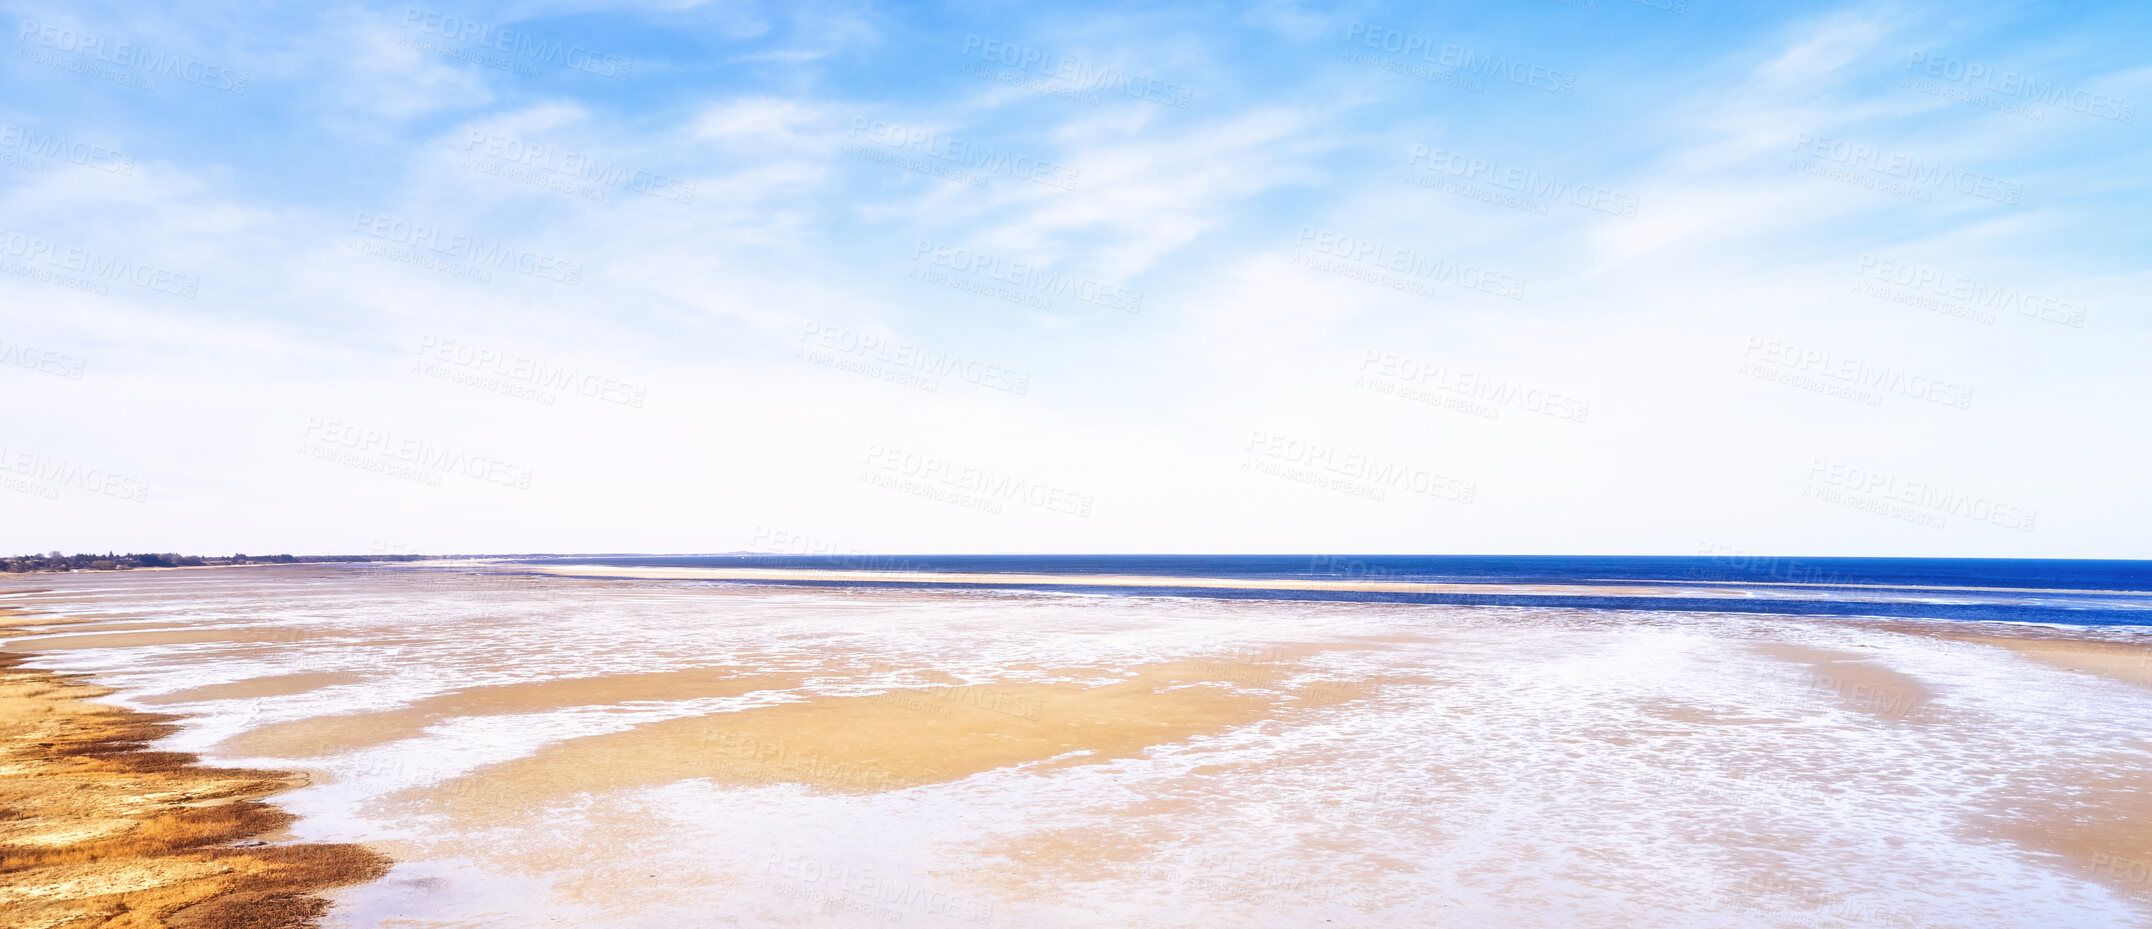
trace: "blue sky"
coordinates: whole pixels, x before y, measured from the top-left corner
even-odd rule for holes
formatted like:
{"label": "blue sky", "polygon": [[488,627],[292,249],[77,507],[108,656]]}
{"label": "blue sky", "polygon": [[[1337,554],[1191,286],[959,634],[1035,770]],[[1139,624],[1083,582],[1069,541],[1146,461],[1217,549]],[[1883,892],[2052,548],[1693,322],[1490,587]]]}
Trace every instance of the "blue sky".
{"label": "blue sky", "polygon": [[1226,6],[418,5],[10,4],[0,94],[0,548],[222,551],[1189,551],[1742,553],[2145,557],[2146,287],[2148,24],[2129,4],[1851,6],[1552,0],[1494,6]]}

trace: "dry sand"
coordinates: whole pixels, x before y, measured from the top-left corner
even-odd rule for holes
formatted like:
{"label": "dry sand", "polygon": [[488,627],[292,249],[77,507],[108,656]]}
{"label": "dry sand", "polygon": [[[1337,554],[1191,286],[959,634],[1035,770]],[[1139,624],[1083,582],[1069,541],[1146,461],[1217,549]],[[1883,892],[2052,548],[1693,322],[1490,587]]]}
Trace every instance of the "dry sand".
{"label": "dry sand", "polygon": [[0,924],[15,929],[194,927],[268,929],[311,925],[327,905],[314,891],[373,879],[386,872],[386,860],[355,845],[233,845],[280,831],[291,817],[258,799],[303,783],[303,777],[275,772],[197,767],[191,754],[144,751],[145,744],[172,731],[170,719],[88,702],[111,692],[58,675],[20,667],[20,656],[0,654]]}

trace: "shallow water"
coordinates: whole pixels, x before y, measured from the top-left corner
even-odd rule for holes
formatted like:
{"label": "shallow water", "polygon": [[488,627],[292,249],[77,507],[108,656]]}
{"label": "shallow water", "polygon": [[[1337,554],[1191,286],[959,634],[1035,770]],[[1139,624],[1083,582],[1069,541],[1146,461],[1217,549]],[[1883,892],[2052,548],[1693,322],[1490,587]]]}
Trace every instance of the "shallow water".
{"label": "shallow water", "polygon": [[[214,762],[313,770],[319,783],[278,798],[300,817],[295,840],[373,842],[400,860],[386,880],[338,892],[329,927],[648,926],[2152,926],[2148,785],[2152,690],[1878,622],[1733,614],[866,588],[813,588],[491,575],[406,568],[307,566],[35,577],[0,604],[98,620],[9,641],[44,666],[93,673],[133,706],[192,715],[168,744]],[[955,737],[1004,740],[1014,761],[965,774],[931,764]],[[1147,736],[1100,694],[1115,687],[1189,725]],[[1095,748],[1029,758],[1045,730]],[[639,756],[698,775],[647,782]],[[637,737],[669,726],[715,726],[674,742]],[[517,684],[612,675],[620,680],[537,688]],[[321,722],[366,712],[382,725]]]}

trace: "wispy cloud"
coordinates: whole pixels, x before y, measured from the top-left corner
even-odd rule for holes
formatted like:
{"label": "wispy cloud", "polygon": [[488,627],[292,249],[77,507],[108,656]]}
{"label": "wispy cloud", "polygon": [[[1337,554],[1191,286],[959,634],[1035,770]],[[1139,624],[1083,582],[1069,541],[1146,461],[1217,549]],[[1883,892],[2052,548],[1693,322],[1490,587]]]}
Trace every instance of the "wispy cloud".
{"label": "wispy cloud", "polygon": [[[1993,20],[1909,5],[1753,11],[1736,18],[1603,1],[1458,16],[1271,3],[1227,16],[1172,10],[899,9],[845,4],[533,3],[476,11],[362,4],[303,10],[16,4],[0,122],[0,339],[30,338],[87,361],[79,381],[0,367],[0,390],[22,409],[5,441],[97,461],[174,491],[141,505],[21,495],[0,539],[18,547],[349,550],[379,537],[439,550],[737,547],[710,526],[757,520],[832,527],[861,547],[1044,550],[1348,546],[1358,550],[1687,551],[1701,538],[1768,552],[2142,555],[2133,474],[2145,389],[2140,105],[2152,90],[2123,6]],[[308,416],[338,416],[483,447],[538,474],[529,490],[435,488],[319,464],[292,450]],[[1100,506],[1074,527],[1036,513],[989,518],[858,483],[866,447],[893,443],[1082,487]],[[1936,530],[1803,499],[1800,476],[1814,459],[1859,460],[2041,510],[2040,531]],[[1242,469],[1248,436],[1266,430],[1469,475],[1481,490],[1470,507],[1417,498],[1394,510]],[[646,388],[644,406],[531,399],[507,388],[539,367]],[[485,365],[427,373],[416,349],[445,340],[489,353]],[[1529,395],[1590,406],[1581,421],[1526,409]],[[1915,384],[1970,388],[1970,405],[1948,406]]]}

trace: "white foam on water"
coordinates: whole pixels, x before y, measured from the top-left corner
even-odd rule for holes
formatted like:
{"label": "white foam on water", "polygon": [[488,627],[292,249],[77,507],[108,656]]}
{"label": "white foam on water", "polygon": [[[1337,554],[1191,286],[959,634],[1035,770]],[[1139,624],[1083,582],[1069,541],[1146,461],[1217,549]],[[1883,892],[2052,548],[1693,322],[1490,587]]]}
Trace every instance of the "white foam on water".
{"label": "white foam on water", "polygon": [[[323,777],[276,800],[299,815],[297,840],[379,842],[402,857],[387,879],[335,892],[328,927],[715,926],[1594,927],[2143,926],[2148,912],[2065,862],[1998,838],[1990,826],[2015,796],[2055,794],[2093,772],[2152,768],[2152,691],[2038,664],[1992,647],[1908,635],[1854,622],[1762,616],[986,592],[935,592],[481,576],[407,569],[303,567],[55,579],[16,603],[60,613],[246,631],[271,641],[69,649],[42,654],[39,665],[93,673],[125,702],[235,680],[305,672],[358,676],[305,694],[144,707],[192,714],[168,744],[217,762],[310,769]],[[928,668],[966,682],[1121,679],[1139,665],[1195,659],[1289,667],[1283,681],[1242,686],[1288,692],[1368,681],[1355,700],[1285,704],[1264,721],[1100,764],[1008,767],[948,783],[864,795],[694,780],[537,803],[510,824],[398,815],[381,798],[454,778],[564,740],[779,701],[917,686]],[[270,723],[388,709],[467,687],[712,666],[805,676],[790,691],[438,719],[414,737],[317,760],[219,755],[225,738]],[[1776,642],[1862,658],[1918,682],[1919,692],[1857,690],[1767,651]],[[1278,649],[1296,643],[1355,644],[1280,663]]]}

